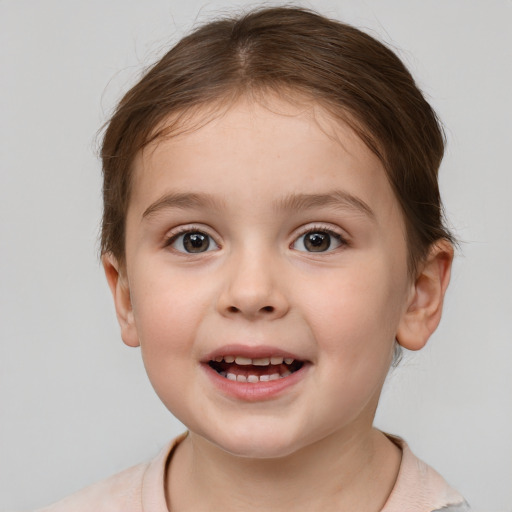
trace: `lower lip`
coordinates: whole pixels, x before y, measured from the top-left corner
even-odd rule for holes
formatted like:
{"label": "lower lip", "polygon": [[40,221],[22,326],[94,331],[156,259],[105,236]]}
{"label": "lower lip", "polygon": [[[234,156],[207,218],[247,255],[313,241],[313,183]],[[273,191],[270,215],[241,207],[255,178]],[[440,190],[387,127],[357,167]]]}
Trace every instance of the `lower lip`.
{"label": "lower lip", "polygon": [[270,381],[262,381],[254,383],[241,382],[229,380],[218,373],[207,364],[201,365],[215,386],[225,395],[241,400],[251,402],[261,401],[274,399],[285,393],[292,387],[296,385],[303,379],[307,372],[310,365],[305,362],[302,367],[290,375],[285,377]]}

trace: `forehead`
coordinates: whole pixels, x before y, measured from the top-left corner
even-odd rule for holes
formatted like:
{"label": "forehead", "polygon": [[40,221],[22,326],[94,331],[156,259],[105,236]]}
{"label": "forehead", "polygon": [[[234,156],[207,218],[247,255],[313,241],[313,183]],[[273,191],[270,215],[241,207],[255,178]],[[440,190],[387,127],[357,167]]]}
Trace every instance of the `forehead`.
{"label": "forehead", "polygon": [[381,162],[348,125],[314,102],[301,98],[294,102],[275,96],[267,96],[259,101],[242,98],[232,104],[211,105],[180,116],[171,116],[159,129],[166,134],[148,145],[135,159],[131,205],[142,208],[144,203],[150,202],[166,192],[197,192],[216,196],[226,204],[236,203],[239,195],[235,189],[244,189],[246,199],[276,198],[290,194],[307,192],[322,194],[333,188],[342,189],[372,204],[378,209],[395,207],[396,203]]}

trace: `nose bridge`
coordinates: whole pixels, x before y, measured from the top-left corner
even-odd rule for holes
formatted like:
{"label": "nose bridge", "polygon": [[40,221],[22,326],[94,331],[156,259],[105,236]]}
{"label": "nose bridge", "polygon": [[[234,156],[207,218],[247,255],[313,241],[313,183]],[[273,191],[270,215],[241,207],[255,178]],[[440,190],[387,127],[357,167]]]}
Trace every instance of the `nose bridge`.
{"label": "nose bridge", "polygon": [[285,296],[282,279],[279,273],[278,255],[268,250],[264,250],[260,244],[248,245],[233,252],[232,256],[226,261],[227,269],[227,278],[219,302],[219,307],[222,314],[243,316],[249,318],[257,318],[261,317],[276,318],[283,316],[288,310],[288,303]]}

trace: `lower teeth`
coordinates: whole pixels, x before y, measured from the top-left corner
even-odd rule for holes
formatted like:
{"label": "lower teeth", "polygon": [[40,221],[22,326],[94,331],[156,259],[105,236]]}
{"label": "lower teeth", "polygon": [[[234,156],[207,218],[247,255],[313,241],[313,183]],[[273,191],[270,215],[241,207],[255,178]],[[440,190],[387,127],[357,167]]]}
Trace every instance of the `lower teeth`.
{"label": "lower teeth", "polygon": [[[272,365],[266,369],[235,365],[234,368],[230,363],[214,361],[209,361],[209,366],[220,375],[228,380],[245,383],[251,383],[266,382],[284,378],[301,369],[304,363],[296,360],[289,364]],[[236,369],[236,374],[231,370]]]}
{"label": "lower teeth", "polygon": [[220,375],[232,381],[253,383],[269,381],[277,380],[291,375],[292,372],[286,371],[280,374],[279,373],[269,374],[271,375],[265,374],[260,376],[256,375],[244,375],[240,374],[238,375],[231,373],[224,372],[220,372]]}

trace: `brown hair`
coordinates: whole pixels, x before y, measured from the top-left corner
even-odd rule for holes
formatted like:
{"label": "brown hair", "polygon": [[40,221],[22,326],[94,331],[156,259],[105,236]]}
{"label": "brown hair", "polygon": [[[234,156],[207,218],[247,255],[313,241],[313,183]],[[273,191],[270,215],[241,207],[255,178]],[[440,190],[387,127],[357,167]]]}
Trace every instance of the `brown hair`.
{"label": "brown hair", "polygon": [[404,215],[410,258],[410,271],[414,272],[432,244],[440,239],[454,241],[443,223],[443,215],[437,180],[438,170],[444,151],[444,136],[436,115],[419,90],[410,74],[398,57],[384,45],[360,30],[302,8],[279,7],[254,10],[238,18],[226,18],[208,23],[184,38],[158,61],[121,100],[105,131],[101,153],[104,178],[104,209],[101,242],[101,253],[111,252],[120,263],[124,264],[125,220],[130,195],[131,169],[135,154],[166,131],[161,124],[172,114],[185,114],[192,109],[245,94],[295,91],[312,99],[349,124],[381,160]]}

